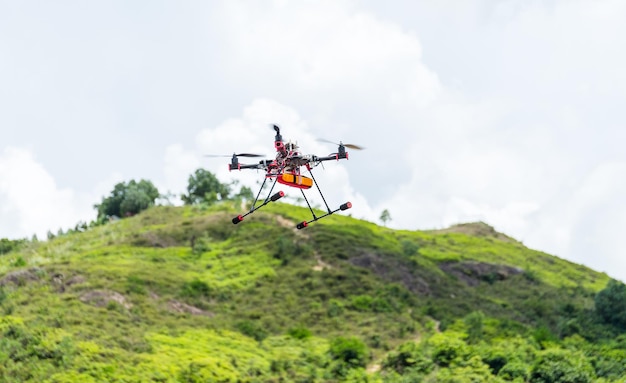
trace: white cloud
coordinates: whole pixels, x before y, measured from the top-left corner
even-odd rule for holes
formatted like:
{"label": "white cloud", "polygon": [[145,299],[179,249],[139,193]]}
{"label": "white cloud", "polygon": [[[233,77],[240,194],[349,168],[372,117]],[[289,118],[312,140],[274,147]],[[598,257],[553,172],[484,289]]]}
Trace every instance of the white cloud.
{"label": "white cloud", "polygon": [[18,148],[5,148],[0,155],[0,237],[29,237],[35,233],[40,238],[44,238],[48,230],[54,233],[60,228],[72,227],[81,220],[87,221],[93,218],[94,214],[92,196],[79,195],[69,189],[62,189],[57,186],[55,180],[35,158],[29,150]]}
{"label": "white cloud", "polygon": [[[164,183],[157,186],[161,193],[171,192],[174,193],[183,193],[186,189],[189,177],[201,164],[199,159],[196,153],[185,150],[181,144],[173,144],[166,148],[164,160]],[[171,201],[172,203],[179,202],[178,197],[175,201]]]}
{"label": "white cloud", "polygon": [[441,95],[442,89],[436,74],[421,62],[422,51],[420,43],[415,35],[393,23],[385,22],[373,14],[360,11],[353,1],[289,2],[259,7],[247,2],[229,2],[225,3],[213,27],[224,35],[221,57],[223,73],[231,82],[239,86],[254,89],[266,96],[292,106],[309,117],[316,131],[325,136],[331,133],[341,135],[347,131],[369,143],[376,142],[382,130],[392,126],[402,134],[413,137],[420,128],[410,123],[402,123],[407,116],[412,119],[419,108],[427,106]]}
{"label": "white cloud", "polygon": [[593,169],[577,184],[573,185],[567,193],[562,193],[559,199],[552,202],[546,211],[539,212],[538,217],[534,217],[535,222],[539,223],[537,227],[529,231],[529,240],[540,245],[543,250],[586,264],[592,264],[595,268],[626,281],[626,261],[624,257],[626,248],[621,236],[626,224],[626,162],[606,162]]}

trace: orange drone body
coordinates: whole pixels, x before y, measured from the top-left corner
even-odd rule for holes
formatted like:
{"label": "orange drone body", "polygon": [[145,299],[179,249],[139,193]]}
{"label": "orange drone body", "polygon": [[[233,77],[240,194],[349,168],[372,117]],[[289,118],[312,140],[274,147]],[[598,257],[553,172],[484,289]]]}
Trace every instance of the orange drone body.
{"label": "orange drone body", "polygon": [[291,174],[287,173],[283,173],[277,178],[277,182],[282,184],[288,186],[301,189],[307,189],[311,188],[313,184],[313,180],[311,178],[301,175]]}

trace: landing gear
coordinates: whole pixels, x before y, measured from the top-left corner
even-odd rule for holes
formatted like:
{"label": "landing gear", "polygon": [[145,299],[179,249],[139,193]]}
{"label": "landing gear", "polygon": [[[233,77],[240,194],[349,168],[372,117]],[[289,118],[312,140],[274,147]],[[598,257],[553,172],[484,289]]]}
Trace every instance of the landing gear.
{"label": "landing gear", "polygon": [[263,202],[261,205],[257,206],[256,205],[259,199],[259,197],[267,180],[267,177],[263,183],[254,201],[250,210],[246,213],[242,215],[239,215],[233,218],[232,221],[233,224],[237,224],[241,222],[247,215],[251,214],[266,205],[270,202],[275,202],[281,198],[285,195],[283,191],[276,192],[275,194],[271,194],[276,183],[276,179],[273,183],[267,198]]}
{"label": "landing gear", "polygon": [[299,230],[304,228],[308,226],[308,225],[307,221],[303,221],[296,226]]}
{"label": "landing gear", "polygon": [[[333,210],[330,209],[308,165],[307,168],[310,174],[314,184],[315,184],[326,207],[327,213],[317,217],[304,192],[304,188],[300,188],[303,197],[312,214],[312,219],[298,223],[295,227],[299,230],[306,228],[309,224],[327,216],[335,213],[339,211],[344,211],[351,208],[352,206],[351,202],[347,202],[341,205],[337,209]],[[267,197],[265,199],[261,204],[257,206],[257,202],[259,201],[259,197],[268,178],[265,178],[250,210],[245,214],[236,216],[232,220],[232,224],[237,224],[243,221],[244,217],[258,210],[269,203],[277,201],[285,195],[283,191],[271,194],[280,176],[280,175],[275,178]]]}
{"label": "landing gear", "polygon": [[340,210],[343,211],[351,208],[352,206],[351,202],[347,202],[343,204],[338,208],[334,210],[331,210],[328,205],[319,186],[312,173],[310,168],[307,168],[310,174],[326,207],[327,213],[317,217],[304,193],[304,192],[301,188],[302,195],[310,210],[313,217],[313,219],[299,223],[296,228],[300,230],[308,226],[308,224],[316,221],[327,216],[335,213]]}

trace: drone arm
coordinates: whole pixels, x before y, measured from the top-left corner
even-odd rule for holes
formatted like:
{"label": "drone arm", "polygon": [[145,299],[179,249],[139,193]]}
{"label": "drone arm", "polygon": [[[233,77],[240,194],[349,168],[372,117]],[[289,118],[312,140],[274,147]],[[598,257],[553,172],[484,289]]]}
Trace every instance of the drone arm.
{"label": "drone arm", "polygon": [[234,168],[230,163],[229,166],[229,171],[235,170],[250,169],[262,169],[264,168],[262,165],[258,164],[237,164],[236,168],[235,166]]}
{"label": "drone arm", "polygon": [[320,157],[315,157],[315,161],[319,162],[335,160],[344,159],[348,159],[348,154],[349,153],[346,152],[342,153],[335,153],[328,156]]}
{"label": "drone arm", "polygon": [[236,168],[231,165],[229,165],[229,170],[233,170],[252,169],[266,169],[268,166],[272,161],[273,160],[262,160],[257,164],[237,164]]}
{"label": "drone arm", "polygon": [[272,192],[277,182],[275,178],[268,195],[263,202],[259,205],[257,205],[257,201],[259,201],[259,197],[267,180],[267,177],[263,182],[255,199],[250,209],[247,213],[237,216],[232,219],[232,224],[237,224],[243,221],[244,217],[248,216],[269,203],[274,202],[281,198],[285,195],[283,191],[280,191],[272,195]]}
{"label": "drone arm", "polygon": [[263,165],[259,164],[242,164],[241,166],[240,164],[240,169],[262,169],[263,167]]}

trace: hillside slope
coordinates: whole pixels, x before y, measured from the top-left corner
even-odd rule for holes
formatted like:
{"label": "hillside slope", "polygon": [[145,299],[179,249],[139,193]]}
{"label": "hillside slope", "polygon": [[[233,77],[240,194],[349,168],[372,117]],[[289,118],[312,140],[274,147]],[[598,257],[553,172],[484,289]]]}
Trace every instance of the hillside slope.
{"label": "hillside slope", "polygon": [[601,323],[594,311],[594,296],[610,280],[606,275],[532,249],[480,223],[461,225],[442,231],[396,231],[337,214],[298,232],[294,225],[306,217],[309,210],[276,202],[236,225],[229,223],[236,209],[230,202],[209,207],[155,207],[138,215],[80,232],[63,235],[46,242],[29,242],[0,258],[0,382],[101,382],[153,381],[157,382],[430,381],[521,381],[570,381],[544,379],[542,367],[552,372],[561,367],[590,381],[620,381],[626,361],[620,330]]}

